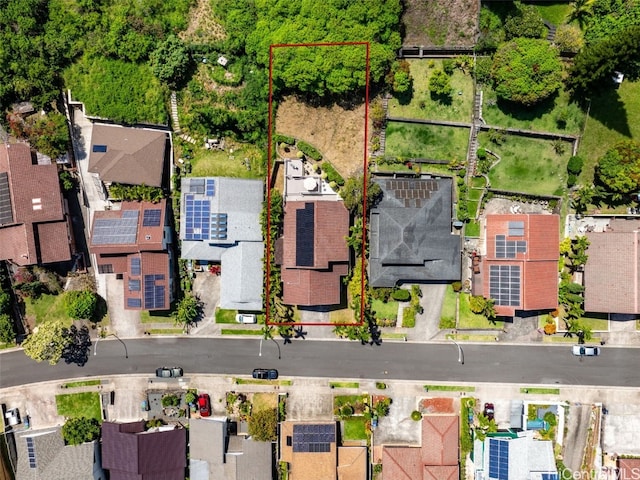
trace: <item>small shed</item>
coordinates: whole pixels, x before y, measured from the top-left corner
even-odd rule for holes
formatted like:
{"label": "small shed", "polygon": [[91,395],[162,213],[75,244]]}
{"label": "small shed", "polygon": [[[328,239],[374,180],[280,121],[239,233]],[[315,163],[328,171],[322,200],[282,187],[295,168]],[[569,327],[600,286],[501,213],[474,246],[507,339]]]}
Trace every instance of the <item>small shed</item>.
{"label": "small shed", "polygon": [[225,56],[221,55],[220,55],[217,60],[217,63],[225,68],[228,63],[228,59]]}

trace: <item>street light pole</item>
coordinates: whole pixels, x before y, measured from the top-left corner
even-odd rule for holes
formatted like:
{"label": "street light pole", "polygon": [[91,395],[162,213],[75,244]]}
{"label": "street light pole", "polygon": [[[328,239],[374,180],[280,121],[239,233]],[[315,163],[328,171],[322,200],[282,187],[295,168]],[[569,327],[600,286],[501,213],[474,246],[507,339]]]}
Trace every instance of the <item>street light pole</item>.
{"label": "street light pole", "polygon": [[464,356],[463,351],[460,345],[452,339],[450,337],[449,340],[455,344],[458,349],[458,362],[463,365],[464,365]]}
{"label": "street light pole", "polygon": [[[125,358],[128,359],[128,352],[127,347],[124,341],[118,337],[115,333],[111,333],[101,338],[105,338],[109,336],[113,336],[124,346],[125,352]],[[94,345],[94,351],[93,356],[97,355],[97,345],[101,337],[99,335]]]}
{"label": "street light pole", "polygon": [[282,359],[281,358],[281,352],[280,347],[278,343],[275,339],[271,338],[271,339],[276,345],[278,349],[278,360]]}

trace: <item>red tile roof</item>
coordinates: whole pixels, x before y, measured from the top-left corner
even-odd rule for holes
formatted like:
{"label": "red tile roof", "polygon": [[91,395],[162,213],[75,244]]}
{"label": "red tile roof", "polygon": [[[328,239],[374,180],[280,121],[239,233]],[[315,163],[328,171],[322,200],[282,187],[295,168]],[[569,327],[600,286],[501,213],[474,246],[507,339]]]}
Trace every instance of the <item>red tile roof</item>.
{"label": "red tile roof", "polygon": [[422,479],[425,480],[459,480],[460,476],[459,469],[459,465],[451,466],[426,466],[425,464]]}
{"label": "red tile roof", "polygon": [[13,223],[0,227],[0,242],[3,246],[0,259],[10,260],[20,265],[65,261],[71,259],[68,224],[65,215],[56,164],[37,164],[29,146],[25,144],[0,144],[0,172],[6,172],[9,185]]}
{"label": "red tile roof", "polygon": [[382,468],[383,480],[422,480],[422,471],[424,467],[420,457],[420,449],[415,447],[383,447],[382,460],[383,470]]}
{"label": "red tile roof", "polygon": [[599,233],[591,232],[586,234],[590,244],[586,252],[588,260],[585,266],[585,310],[590,312],[640,314],[640,220],[615,219],[611,221],[606,232]]}
{"label": "red tile roof", "polygon": [[458,416],[452,415],[429,415],[423,417],[422,424],[422,460],[424,465],[457,465],[459,456],[458,451],[459,428],[458,423]]}
{"label": "red tile roof", "polygon": [[[341,300],[342,276],[347,274],[349,257],[349,253],[345,238],[349,233],[349,214],[342,201],[318,201],[312,202],[292,201],[285,205],[282,269],[283,290],[283,300],[285,304],[300,305],[326,305],[339,304]],[[305,247],[297,244],[298,239],[297,210],[303,210],[311,204],[313,207],[313,244],[308,245],[312,257],[310,265],[298,265],[297,254]]]}
{"label": "red tile roof", "polygon": [[635,459],[628,458],[624,459],[619,457],[617,461],[618,465],[618,474],[617,478],[624,480],[629,480],[640,477],[640,459],[635,458]]}
{"label": "red tile roof", "polygon": [[[516,266],[520,268],[520,292],[518,305],[495,305],[497,315],[513,316],[516,310],[527,310],[550,309],[557,307],[557,287],[558,281],[557,264],[559,257],[559,216],[555,215],[533,214],[503,214],[499,215],[486,215],[486,235],[485,239],[486,255],[481,265],[482,271],[483,296],[490,298],[490,288],[489,273],[492,266]],[[514,258],[496,257],[496,235],[504,235],[507,241],[526,242],[526,253],[516,253]],[[523,222],[524,227],[523,236],[509,236],[509,222]]]}

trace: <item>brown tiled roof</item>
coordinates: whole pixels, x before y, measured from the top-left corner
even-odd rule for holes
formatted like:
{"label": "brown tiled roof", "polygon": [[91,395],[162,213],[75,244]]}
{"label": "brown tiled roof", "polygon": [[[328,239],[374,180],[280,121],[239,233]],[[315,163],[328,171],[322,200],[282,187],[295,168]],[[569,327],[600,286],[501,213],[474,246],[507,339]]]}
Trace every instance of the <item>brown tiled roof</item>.
{"label": "brown tiled roof", "polygon": [[[144,184],[150,186],[161,187],[165,160],[165,151],[167,139],[166,132],[114,125],[94,124],[92,129],[91,146],[89,161],[89,172],[98,173],[102,181],[129,184]],[[96,146],[106,146],[106,152],[96,151]]]}
{"label": "brown tiled roof", "polygon": [[[282,258],[283,299],[286,304],[301,305],[328,305],[341,303],[341,276],[346,275],[348,268],[349,253],[345,238],[349,232],[349,215],[342,201],[321,201],[309,202],[296,201],[285,204],[283,252]],[[297,211],[312,208],[313,222],[313,237],[310,245],[298,245]],[[308,248],[309,264],[300,265],[297,256],[304,248]]]}
{"label": "brown tiled roof", "polygon": [[618,469],[619,469],[617,478],[622,479],[633,479],[638,477],[640,472],[640,459],[636,458],[633,459],[629,458],[618,458],[617,462],[618,464]]}
{"label": "brown tiled roof", "polygon": [[185,479],[186,455],[186,431],[180,427],[169,431],[162,431],[139,433],[144,431],[144,421],[125,424],[119,424],[105,421],[102,426],[102,464],[104,468],[109,470],[111,480],[121,480],[153,478],[165,480],[181,480]]}
{"label": "brown tiled roof", "polygon": [[382,470],[382,476],[383,480],[421,480],[422,476],[423,464],[421,458],[420,448],[414,447],[388,447],[383,447],[382,460],[383,469]]}
{"label": "brown tiled roof", "polygon": [[[559,216],[555,215],[531,214],[502,214],[498,215],[486,215],[486,255],[482,263],[481,270],[483,289],[483,296],[490,298],[490,290],[489,273],[492,265],[509,266],[520,266],[520,298],[519,305],[495,305],[497,315],[513,316],[516,310],[527,310],[550,309],[557,307],[557,284],[558,280],[557,265],[559,254]],[[526,253],[516,253],[515,258],[497,258],[496,253],[496,235],[504,235],[507,242],[514,241],[526,241]],[[509,222],[524,222],[524,231],[522,236],[509,236]]]}
{"label": "brown tiled roof", "polygon": [[365,480],[367,477],[367,447],[352,446],[354,447],[338,447],[338,466],[337,468],[338,480]]}
{"label": "brown tiled roof", "polygon": [[286,421],[281,423],[280,444],[280,460],[289,463],[289,480],[337,480],[337,445],[335,442],[331,443],[330,452],[316,452],[312,453],[302,452],[294,452],[293,447],[287,444],[287,437],[292,437],[294,425],[307,423],[320,424],[330,424],[336,426],[336,422],[300,422]]}
{"label": "brown tiled roof", "polygon": [[71,256],[70,251],[69,233],[66,222],[56,164],[39,165],[33,161],[34,156],[28,144],[0,144],[0,172],[6,172],[9,186],[13,223],[0,228],[0,241],[3,247],[0,259],[8,259],[20,265],[27,265],[69,260]]}
{"label": "brown tiled roof", "polygon": [[428,415],[423,417],[422,422],[422,461],[424,465],[458,465],[459,456],[458,451],[459,431],[458,420],[458,416],[452,415]]}
{"label": "brown tiled roof", "polygon": [[590,244],[586,252],[588,258],[585,268],[585,310],[591,312],[636,314],[640,313],[640,220],[629,220],[617,219],[611,221],[606,232],[597,233],[591,232],[586,234]]}

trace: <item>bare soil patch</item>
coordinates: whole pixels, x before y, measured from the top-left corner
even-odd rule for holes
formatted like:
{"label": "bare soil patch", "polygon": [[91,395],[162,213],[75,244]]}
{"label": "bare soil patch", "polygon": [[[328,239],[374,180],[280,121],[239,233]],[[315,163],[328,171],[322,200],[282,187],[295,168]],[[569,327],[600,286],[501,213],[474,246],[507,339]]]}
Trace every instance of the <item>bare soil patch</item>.
{"label": "bare soil patch", "polygon": [[214,13],[212,9],[210,0],[198,0],[196,5],[192,7],[189,13],[189,24],[186,30],[180,33],[179,36],[182,40],[200,44],[209,43],[216,40],[220,40],[226,38],[226,33],[223,27],[217,21]]}
{"label": "bare soil patch", "polygon": [[476,0],[406,0],[406,7],[402,19],[406,30],[403,44],[407,46],[465,46],[472,47],[475,42],[480,2]]}
{"label": "bare soil patch", "polygon": [[[345,179],[362,169],[364,150],[364,129],[365,108],[364,104],[349,110],[337,105],[313,107],[293,97],[288,97],[283,101],[279,103],[276,118],[276,132],[302,140],[312,145],[322,153],[324,159],[328,160]],[[371,132],[371,124],[368,131]]]}
{"label": "bare soil patch", "polygon": [[420,411],[425,414],[451,414],[455,413],[454,406],[453,401],[454,403],[454,398],[425,398],[420,401]]}

